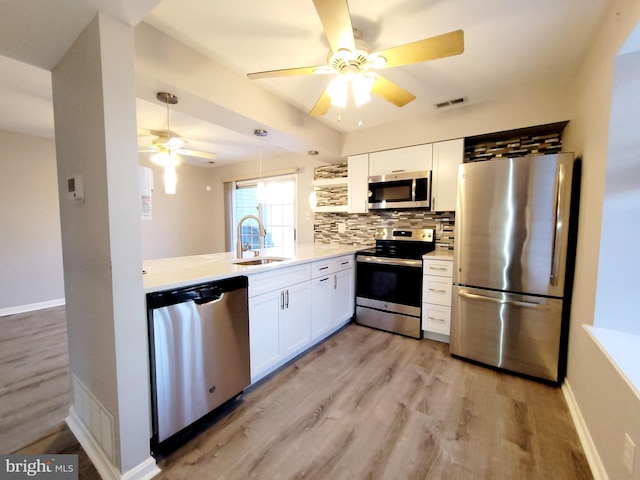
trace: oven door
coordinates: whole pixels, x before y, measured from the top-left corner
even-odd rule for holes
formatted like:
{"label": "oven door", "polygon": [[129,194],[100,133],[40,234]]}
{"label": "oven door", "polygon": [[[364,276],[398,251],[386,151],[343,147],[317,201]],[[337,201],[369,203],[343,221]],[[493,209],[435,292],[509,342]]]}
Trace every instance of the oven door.
{"label": "oven door", "polygon": [[421,338],[422,333],[420,324],[422,285],[422,260],[416,260],[357,255],[356,307],[356,322],[365,325],[414,337]]}

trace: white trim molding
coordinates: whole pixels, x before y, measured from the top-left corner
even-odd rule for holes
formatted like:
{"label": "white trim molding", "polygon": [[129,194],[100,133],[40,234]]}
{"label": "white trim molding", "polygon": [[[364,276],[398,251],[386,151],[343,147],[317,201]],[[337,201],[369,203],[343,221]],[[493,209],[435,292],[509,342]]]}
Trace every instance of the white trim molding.
{"label": "white trim molding", "polygon": [[70,429],[92,462],[102,479],[107,480],[149,480],[161,472],[157,466],[155,460],[151,457],[130,470],[123,474],[119,470],[115,465],[113,465],[98,443],[91,434],[75,411],[72,405],[69,410],[69,415],[65,420]]}
{"label": "white trim molding", "polygon": [[562,391],[577,432],[580,441],[588,461],[594,480],[610,480],[591,436],[583,416],[572,391],[568,380],[566,378],[562,386]]}
{"label": "white trim molding", "polygon": [[0,316],[4,316],[29,312],[44,309],[58,306],[65,305],[65,298],[61,298],[42,302],[35,303],[4,308],[0,309]]}

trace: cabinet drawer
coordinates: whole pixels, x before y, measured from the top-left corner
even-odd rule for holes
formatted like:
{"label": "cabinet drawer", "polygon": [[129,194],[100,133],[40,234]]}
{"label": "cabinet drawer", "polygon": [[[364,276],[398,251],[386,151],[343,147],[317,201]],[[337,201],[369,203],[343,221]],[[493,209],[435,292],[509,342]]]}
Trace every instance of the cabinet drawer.
{"label": "cabinet drawer", "polygon": [[424,259],[423,270],[424,275],[442,276],[452,278],[453,272],[453,261],[442,260]]}
{"label": "cabinet drawer", "polygon": [[255,274],[249,276],[249,297],[284,288],[302,282],[310,280],[311,276],[311,264],[307,263],[302,265],[284,268],[279,268],[268,272]]}
{"label": "cabinet drawer", "polygon": [[425,275],[423,278],[423,302],[446,306],[451,306],[451,297],[452,287],[451,280],[447,278]]}
{"label": "cabinet drawer", "polygon": [[314,262],[311,265],[311,278],[316,278],[319,276],[323,276],[328,274],[332,272],[331,266],[332,268],[331,262],[332,258]]}
{"label": "cabinet drawer", "polygon": [[450,323],[451,311],[450,307],[434,305],[423,303],[422,308],[422,330],[445,335],[450,335]]}
{"label": "cabinet drawer", "polygon": [[311,278],[315,278],[350,268],[354,266],[354,255],[342,255],[344,256],[330,258],[314,262],[311,265]]}
{"label": "cabinet drawer", "polygon": [[336,257],[331,259],[331,272],[335,272],[349,268],[353,267],[354,263],[354,255],[344,255],[346,256]]}

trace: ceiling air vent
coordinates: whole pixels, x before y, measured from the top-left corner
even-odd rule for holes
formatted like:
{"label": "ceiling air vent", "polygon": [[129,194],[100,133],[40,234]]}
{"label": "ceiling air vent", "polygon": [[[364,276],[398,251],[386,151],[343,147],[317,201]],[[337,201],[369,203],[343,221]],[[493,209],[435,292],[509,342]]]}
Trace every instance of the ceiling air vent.
{"label": "ceiling air vent", "polygon": [[458,98],[442,102],[434,104],[435,109],[440,109],[442,108],[451,106],[467,102],[467,97],[461,97],[459,98]]}

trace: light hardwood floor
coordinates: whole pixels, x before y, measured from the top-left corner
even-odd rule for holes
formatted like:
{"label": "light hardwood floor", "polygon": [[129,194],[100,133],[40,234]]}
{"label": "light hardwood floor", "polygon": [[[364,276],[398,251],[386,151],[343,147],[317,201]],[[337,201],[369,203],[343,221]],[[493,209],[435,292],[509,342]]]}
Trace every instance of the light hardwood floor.
{"label": "light hardwood floor", "polygon": [[65,307],[62,306],[33,312],[0,317],[0,453],[11,453],[28,444],[56,430],[67,415],[71,400]]}
{"label": "light hardwood floor", "polygon": [[[198,479],[475,479],[592,479],[560,389],[481,367],[449,357],[447,345],[426,340],[419,341],[351,324],[271,377],[251,389],[209,422],[208,428],[183,447],[159,462],[161,480]],[[55,441],[35,446],[28,452],[56,453]],[[98,477],[94,470],[88,469],[79,477],[90,480]],[[76,446],[82,462],[85,454]]]}

